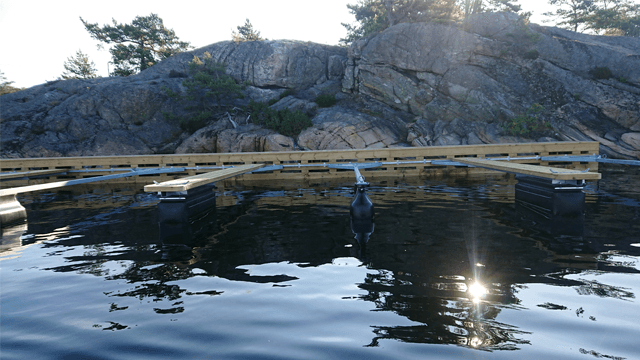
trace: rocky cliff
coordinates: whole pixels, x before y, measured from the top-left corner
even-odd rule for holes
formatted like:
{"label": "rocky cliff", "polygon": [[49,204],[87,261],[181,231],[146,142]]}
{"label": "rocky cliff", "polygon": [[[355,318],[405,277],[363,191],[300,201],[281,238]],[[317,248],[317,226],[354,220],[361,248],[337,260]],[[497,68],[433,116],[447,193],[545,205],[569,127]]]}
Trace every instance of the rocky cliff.
{"label": "rocky cliff", "polygon": [[[526,23],[513,14],[479,14],[460,26],[437,24],[399,24],[371,37],[356,42],[348,49],[294,41],[222,42],[175,56],[132,77],[57,81],[0,97],[1,157],[18,157],[207,152],[271,151],[299,149],[329,149],[472,144],[564,140],[597,140],[602,144],[601,152],[620,158],[640,159],[640,38],[590,36]],[[162,88],[184,93],[183,81],[193,55],[201,56],[206,52],[228,65],[227,73],[246,86],[244,99],[236,99],[234,105],[240,107],[252,100],[272,103],[271,108],[301,109],[312,117],[313,125],[294,138],[286,137],[252,123],[251,118],[238,111],[210,120],[206,126],[192,134],[182,130],[177,122],[167,118],[166,114],[180,111]],[[333,107],[319,108],[313,100],[320,94],[335,94],[338,101]]]}

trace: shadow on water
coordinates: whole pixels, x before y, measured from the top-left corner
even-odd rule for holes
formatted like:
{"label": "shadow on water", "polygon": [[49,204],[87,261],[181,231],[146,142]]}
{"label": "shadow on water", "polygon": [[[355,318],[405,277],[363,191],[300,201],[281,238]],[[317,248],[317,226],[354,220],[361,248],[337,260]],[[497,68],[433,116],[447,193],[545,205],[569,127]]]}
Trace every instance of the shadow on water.
{"label": "shadow on water", "polygon": [[[638,249],[628,245],[637,241],[638,227],[620,226],[613,219],[617,207],[638,199],[637,193],[619,197],[588,195],[587,214],[571,218],[548,218],[513,201],[513,180],[492,181],[423,182],[370,186],[369,195],[377,210],[363,215],[349,208],[350,187],[338,184],[301,190],[261,190],[259,185],[242,189],[223,189],[216,208],[189,223],[157,224],[153,196],[138,193],[138,189],[102,191],[59,192],[26,202],[29,213],[28,230],[21,245],[38,242],[55,251],[68,247],[82,247],[84,254],[65,256],[66,264],[46,269],[50,271],[88,273],[110,280],[124,280],[132,286],[127,291],[104,293],[109,297],[131,297],[175,302],[171,308],[153,310],[160,314],[184,312],[183,296],[195,295],[175,282],[194,276],[193,269],[199,269],[198,275],[223,278],[234,281],[280,284],[297,281],[298,277],[285,274],[255,275],[243,269],[242,265],[287,262],[304,268],[330,264],[335,258],[352,257],[359,258],[369,271],[357,286],[365,292],[359,299],[372,303],[377,311],[393,312],[416,323],[409,326],[372,326],[372,341],[365,346],[378,346],[382,338],[411,343],[451,344],[491,350],[515,350],[528,343],[526,330],[496,320],[501,311],[520,307],[519,292],[531,283],[574,287],[586,294],[622,299],[635,299],[635,294],[626,289],[593,281],[570,279],[568,275],[594,270],[621,273],[638,273],[637,268],[610,259],[612,241],[620,252],[640,256]],[[102,265],[109,261],[127,261],[126,269],[114,275]],[[638,221],[638,205],[634,213],[619,221]],[[212,289],[207,295],[223,295]],[[553,308],[556,304],[541,304]]]}

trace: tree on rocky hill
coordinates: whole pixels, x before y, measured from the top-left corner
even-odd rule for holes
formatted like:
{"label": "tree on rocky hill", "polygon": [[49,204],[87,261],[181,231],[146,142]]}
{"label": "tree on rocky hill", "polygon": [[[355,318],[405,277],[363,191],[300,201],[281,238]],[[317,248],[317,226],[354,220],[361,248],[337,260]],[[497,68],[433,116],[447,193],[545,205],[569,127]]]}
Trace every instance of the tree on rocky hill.
{"label": "tree on rocky hill", "polygon": [[557,26],[578,32],[589,31],[601,34],[615,36],[615,35],[640,37],[640,5],[630,0],[549,0],[549,4],[556,6],[556,11],[544,13],[544,15],[551,18],[548,22],[555,20]]}
{"label": "tree on rocky hill", "polygon": [[173,30],[165,27],[161,18],[152,13],[148,16],[138,16],[129,24],[118,23],[115,19],[112,19],[113,25],[104,24],[101,28],[97,23],[91,24],[80,18],[92,38],[107,44],[115,44],[110,50],[115,68],[112,74],[119,76],[129,76],[145,69],[175,54],[192,48],[189,42],[180,41]]}
{"label": "tree on rocky hill", "polygon": [[636,37],[640,37],[640,4],[636,4],[628,0],[600,0],[595,2],[596,7],[592,15],[588,17],[587,21],[588,27],[597,33],[601,33],[605,35],[616,35]]}
{"label": "tree on rocky hill", "polygon": [[24,90],[24,88],[17,88],[11,85],[15,82],[13,81],[8,81],[3,72],[0,71],[0,95],[3,95],[13,93],[19,91]]}
{"label": "tree on rocky hill", "polygon": [[546,21],[546,22],[555,21],[556,26],[578,32],[578,30],[584,31],[587,27],[586,23],[595,9],[594,0],[549,0],[548,3],[556,8],[555,11],[549,12],[542,14],[552,19]]}
{"label": "tree on rocky hill", "polygon": [[[522,9],[517,0],[461,0],[459,4],[465,18],[471,15],[484,12],[509,12],[520,13]],[[531,13],[525,13],[521,15],[527,16]]]}
{"label": "tree on rocky hill", "polygon": [[65,72],[61,76],[64,80],[71,79],[90,79],[98,77],[94,62],[89,60],[88,55],[84,54],[80,49],[76,53],[75,57],[68,57],[64,64]]}
{"label": "tree on rocky hill", "polygon": [[341,23],[347,30],[347,36],[339,41],[346,45],[354,41],[385,29],[389,27],[400,23],[407,22],[449,21],[455,18],[456,13],[460,10],[455,0],[359,0],[354,4],[347,4],[349,11],[356,17],[356,24],[351,24]]}
{"label": "tree on rocky hill", "polygon": [[260,41],[265,40],[261,35],[259,31],[254,30],[253,26],[247,18],[243,26],[237,26],[238,32],[232,30],[232,40],[236,42],[251,41]]}

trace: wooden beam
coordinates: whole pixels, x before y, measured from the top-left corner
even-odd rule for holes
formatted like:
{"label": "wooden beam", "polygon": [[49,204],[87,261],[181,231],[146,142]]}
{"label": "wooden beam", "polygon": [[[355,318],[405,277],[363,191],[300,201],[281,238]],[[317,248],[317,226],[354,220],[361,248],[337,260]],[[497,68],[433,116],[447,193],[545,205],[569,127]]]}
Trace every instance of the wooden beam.
{"label": "wooden beam", "polygon": [[254,170],[264,167],[266,164],[250,164],[248,165],[239,165],[234,167],[221,170],[213,171],[193,176],[168,181],[157,184],[147,185],[143,188],[145,192],[175,192],[186,191],[193,188],[232,177],[253,171]]}
{"label": "wooden beam", "polygon": [[585,172],[567,169],[525,164],[515,163],[503,161],[468,158],[456,158],[455,161],[462,163],[492,170],[508,172],[545,178],[556,180],[596,180],[601,179],[601,174],[594,172]]}
{"label": "wooden beam", "polygon": [[11,195],[16,195],[22,193],[45,190],[69,186],[96,182],[109,180],[113,179],[143,175],[152,175],[160,173],[181,172],[185,170],[182,168],[176,168],[174,169],[155,169],[135,171],[131,171],[124,173],[92,177],[88,178],[63,181],[34,185],[4,189],[0,189],[0,197],[3,197]]}
{"label": "wooden beam", "polygon": [[45,170],[34,170],[22,172],[0,173],[0,180],[20,178],[45,175],[56,174],[66,173],[68,171],[64,169],[49,169]]}

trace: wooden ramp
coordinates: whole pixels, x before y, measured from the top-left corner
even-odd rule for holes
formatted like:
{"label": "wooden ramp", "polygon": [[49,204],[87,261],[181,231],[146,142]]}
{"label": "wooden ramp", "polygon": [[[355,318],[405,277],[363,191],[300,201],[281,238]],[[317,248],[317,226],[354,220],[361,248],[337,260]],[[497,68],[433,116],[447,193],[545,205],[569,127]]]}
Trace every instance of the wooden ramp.
{"label": "wooden ramp", "polygon": [[23,172],[0,173],[0,180],[12,179],[29,177],[58,174],[66,173],[66,170],[58,169],[48,169],[44,170],[34,170]]}
{"label": "wooden ramp", "polygon": [[597,180],[602,178],[600,173],[542,166],[507,162],[503,161],[491,160],[472,158],[456,158],[455,161],[465,164],[492,170],[501,171],[538,177],[556,180]]}
{"label": "wooden ramp", "polygon": [[193,176],[163,182],[158,184],[147,185],[143,188],[145,192],[179,192],[184,191],[214,182],[236,176],[256,170],[265,166],[265,164],[250,164],[248,165],[241,165],[221,170],[213,171]]}

